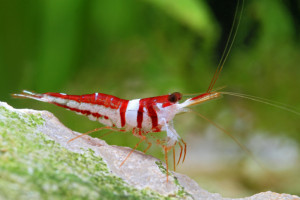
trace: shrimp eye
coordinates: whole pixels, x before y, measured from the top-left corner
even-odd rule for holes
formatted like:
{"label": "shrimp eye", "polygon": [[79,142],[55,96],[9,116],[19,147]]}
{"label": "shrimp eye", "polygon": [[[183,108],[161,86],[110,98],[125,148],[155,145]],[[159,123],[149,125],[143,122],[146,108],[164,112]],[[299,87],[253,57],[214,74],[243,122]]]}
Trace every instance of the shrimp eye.
{"label": "shrimp eye", "polygon": [[175,92],[173,93],[168,96],[168,100],[173,103],[175,103],[180,100],[181,100],[182,96],[182,94],[178,92]]}

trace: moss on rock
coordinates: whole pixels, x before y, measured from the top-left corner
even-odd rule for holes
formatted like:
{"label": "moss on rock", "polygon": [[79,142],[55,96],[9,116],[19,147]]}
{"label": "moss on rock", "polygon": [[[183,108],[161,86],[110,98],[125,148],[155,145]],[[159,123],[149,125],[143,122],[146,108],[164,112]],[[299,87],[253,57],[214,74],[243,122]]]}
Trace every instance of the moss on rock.
{"label": "moss on rock", "polygon": [[37,114],[29,114],[15,111],[6,107],[0,106],[0,199],[171,199],[171,197],[164,197],[148,189],[139,190],[130,186],[120,178],[111,173],[101,158],[94,155],[93,150],[87,150],[82,154],[71,152],[57,144],[42,133],[37,131],[36,126],[43,126],[44,120]]}

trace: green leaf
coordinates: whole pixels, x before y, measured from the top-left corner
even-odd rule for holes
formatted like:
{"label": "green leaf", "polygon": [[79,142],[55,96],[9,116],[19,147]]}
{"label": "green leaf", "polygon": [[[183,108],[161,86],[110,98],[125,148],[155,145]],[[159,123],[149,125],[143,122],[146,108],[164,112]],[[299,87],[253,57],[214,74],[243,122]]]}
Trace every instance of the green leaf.
{"label": "green leaf", "polygon": [[211,38],[215,38],[216,32],[216,26],[211,13],[207,5],[202,0],[196,1],[198,0],[145,0],[150,3],[164,10],[168,14],[183,24],[205,37]]}

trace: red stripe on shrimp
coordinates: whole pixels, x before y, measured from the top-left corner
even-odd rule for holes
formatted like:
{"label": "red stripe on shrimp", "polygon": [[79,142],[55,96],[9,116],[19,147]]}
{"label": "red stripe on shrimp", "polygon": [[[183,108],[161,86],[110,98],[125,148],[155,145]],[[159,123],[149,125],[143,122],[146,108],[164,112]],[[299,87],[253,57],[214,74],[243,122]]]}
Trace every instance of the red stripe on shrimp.
{"label": "red stripe on shrimp", "polygon": [[156,110],[154,109],[154,105],[151,103],[150,102],[147,106],[148,113],[150,118],[151,118],[152,124],[152,128],[153,130],[157,129],[158,125],[158,118]]}
{"label": "red stripe on shrimp", "polygon": [[126,111],[129,101],[127,100],[122,100],[120,108],[120,115],[121,123],[121,127],[124,127],[126,123],[126,116],[125,118]]}
{"label": "red stripe on shrimp", "polygon": [[155,111],[154,106],[156,106],[156,103],[161,101],[162,98],[165,98],[163,97],[159,97],[161,98],[145,98],[140,100],[139,104],[139,108],[137,112],[137,128],[142,128],[143,116],[144,112],[144,108],[148,109],[147,110],[147,113],[150,118],[151,118],[152,126],[152,130],[156,132],[159,130],[158,125],[158,118],[156,110]]}
{"label": "red stripe on shrimp", "polygon": [[53,102],[53,104],[54,104],[61,107],[68,109],[72,111],[74,111],[78,113],[80,113],[84,115],[91,115],[97,118],[101,118],[104,117],[105,119],[109,119],[109,117],[108,116],[104,116],[98,113],[95,113],[88,110],[82,110],[75,108],[70,107],[68,106]]}
{"label": "red stripe on shrimp", "polygon": [[47,95],[49,96],[63,99],[77,101],[75,102],[82,103],[88,103],[100,105],[106,107],[106,108],[117,109],[119,108],[123,100],[124,99],[121,99],[112,95],[102,94],[104,93],[98,93],[82,95],[69,95],[58,93],[46,93],[43,95]]}
{"label": "red stripe on shrimp", "polygon": [[141,129],[142,127],[143,117],[144,101],[147,99],[141,99],[139,102],[139,108],[137,112],[137,128]]}

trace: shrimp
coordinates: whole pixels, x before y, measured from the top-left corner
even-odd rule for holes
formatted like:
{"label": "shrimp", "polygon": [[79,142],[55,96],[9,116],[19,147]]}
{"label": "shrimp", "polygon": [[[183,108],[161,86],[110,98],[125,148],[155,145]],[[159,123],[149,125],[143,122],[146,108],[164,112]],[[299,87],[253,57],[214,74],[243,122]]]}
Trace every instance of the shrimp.
{"label": "shrimp", "polygon": [[29,98],[36,100],[50,103],[67,109],[86,116],[91,120],[99,122],[106,126],[99,129],[108,129],[123,132],[132,132],[132,134],[140,139],[140,140],[119,166],[122,166],[132,153],[139,145],[143,141],[147,142],[148,146],[144,152],[145,152],[151,147],[152,143],[147,140],[146,134],[165,131],[167,136],[163,139],[156,142],[161,145],[165,153],[165,157],[167,169],[167,182],[168,180],[168,152],[173,148],[173,155],[175,159],[175,153],[174,146],[179,145],[181,150],[179,159],[177,165],[180,161],[184,151],[183,160],[184,161],[186,153],[186,144],[176,131],[173,125],[173,118],[180,113],[189,112],[188,107],[199,104],[203,102],[218,98],[222,95],[218,92],[208,92],[186,100],[182,103],[178,102],[182,99],[182,94],[177,92],[167,95],[139,99],[127,100],[116,97],[108,94],[98,93],[83,95],[69,95],[61,93],[48,93],[38,94],[24,90],[22,94],[13,94],[14,97]]}

